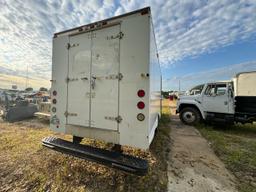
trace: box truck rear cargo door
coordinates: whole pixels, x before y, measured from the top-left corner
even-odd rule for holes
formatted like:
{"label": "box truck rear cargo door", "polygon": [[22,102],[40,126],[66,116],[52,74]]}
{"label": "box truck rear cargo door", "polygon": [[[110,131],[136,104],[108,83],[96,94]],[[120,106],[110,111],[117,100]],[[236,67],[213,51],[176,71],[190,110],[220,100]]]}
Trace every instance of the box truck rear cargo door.
{"label": "box truck rear cargo door", "polygon": [[91,101],[91,127],[105,129],[118,130],[118,121],[120,121],[118,114],[118,107],[119,93],[118,89],[119,85],[119,80],[121,76],[119,73],[119,45],[121,36],[120,35],[120,25],[117,25],[109,27],[103,29],[94,31],[92,37],[92,55],[91,78],[91,92],[92,96]]}
{"label": "box truck rear cargo door", "polygon": [[67,78],[68,84],[68,105],[66,114],[67,118],[67,123],[75,125],[85,126],[90,127],[89,119],[90,121],[90,81],[91,59],[91,32],[85,33],[79,35],[71,36],[69,42],[68,46],[69,52],[69,61],[68,80]]}

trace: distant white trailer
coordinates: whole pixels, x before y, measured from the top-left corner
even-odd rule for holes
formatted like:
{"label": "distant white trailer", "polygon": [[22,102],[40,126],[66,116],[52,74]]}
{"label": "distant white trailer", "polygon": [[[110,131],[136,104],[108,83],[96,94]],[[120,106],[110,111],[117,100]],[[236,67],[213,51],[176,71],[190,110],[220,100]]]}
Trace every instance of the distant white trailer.
{"label": "distant white trailer", "polygon": [[52,72],[52,102],[50,126],[51,130],[75,136],[74,138],[88,138],[97,139],[120,145],[126,145],[147,150],[154,137],[161,113],[161,74],[151,15],[150,8],[144,8],[133,12],[108,19],[72,29],[54,34],[53,43]]}

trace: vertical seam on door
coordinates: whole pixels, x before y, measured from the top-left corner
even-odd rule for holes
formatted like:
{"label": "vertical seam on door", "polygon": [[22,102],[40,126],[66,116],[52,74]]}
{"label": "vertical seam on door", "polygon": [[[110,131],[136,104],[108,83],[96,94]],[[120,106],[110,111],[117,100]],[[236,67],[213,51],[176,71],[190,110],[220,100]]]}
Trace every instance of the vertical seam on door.
{"label": "vertical seam on door", "polygon": [[92,110],[91,104],[92,106],[92,101],[91,97],[92,91],[91,87],[92,71],[92,57],[93,45],[93,41],[92,37],[93,35],[93,31],[91,31],[90,34],[90,49],[91,53],[90,62],[89,71],[90,69],[89,76],[89,85],[90,89],[89,94],[90,92],[89,96],[90,94],[89,101],[89,126],[91,129],[91,120],[92,112],[91,108]]}
{"label": "vertical seam on door", "polygon": [[[69,93],[68,95],[69,91],[68,93],[69,86],[68,85],[69,71],[69,66],[70,64],[69,59],[70,49],[68,49],[68,66],[67,73],[67,77],[66,78],[68,79],[65,79],[67,86],[67,93],[66,97],[67,95],[66,99],[67,97],[66,106],[66,111],[68,111],[69,99]],[[66,116],[66,124],[68,124],[68,116]],[[68,35],[68,43],[70,43],[70,38]]]}
{"label": "vertical seam on door", "polygon": [[[118,78],[118,100],[117,103],[118,101],[117,109],[118,107],[117,112],[117,118],[120,114],[120,81]],[[121,65],[120,61],[121,45],[120,46],[121,42],[121,40],[119,37],[119,45],[118,60],[118,76],[120,73],[120,63]],[[119,133],[119,124],[117,121],[117,130]],[[119,24],[119,32],[121,32],[121,24]]]}

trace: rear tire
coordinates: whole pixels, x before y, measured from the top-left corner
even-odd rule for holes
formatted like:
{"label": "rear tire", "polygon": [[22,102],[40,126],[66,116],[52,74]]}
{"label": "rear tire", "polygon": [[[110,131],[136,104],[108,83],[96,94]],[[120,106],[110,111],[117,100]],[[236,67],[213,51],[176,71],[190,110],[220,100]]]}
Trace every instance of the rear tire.
{"label": "rear tire", "polygon": [[189,125],[194,125],[200,122],[201,121],[201,117],[200,112],[195,108],[191,107],[187,107],[183,109],[182,109],[179,115],[180,119],[184,124]]}

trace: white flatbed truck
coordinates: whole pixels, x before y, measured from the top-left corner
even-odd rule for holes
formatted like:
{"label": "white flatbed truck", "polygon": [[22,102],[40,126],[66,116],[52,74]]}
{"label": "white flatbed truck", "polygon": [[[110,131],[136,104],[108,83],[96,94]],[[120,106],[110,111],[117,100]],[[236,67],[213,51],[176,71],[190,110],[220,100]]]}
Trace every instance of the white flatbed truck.
{"label": "white flatbed truck", "polygon": [[[53,41],[52,72],[52,101],[50,125],[50,129],[56,132],[68,134],[73,136],[73,143],[56,138],[49,137],[43,140],[44,145],[63,152],[109,165],[113,167],[138,174],[145,174],[147,169],[147,164],[144,160],[128,156],[121,153],[121,146],[125,145],[143,149],[148,149],[154,137],[158,122],[161,116],[161,73],[154,33],[152,20],[149,7],[136,11],[54,34]],[[115,144],[112,151],[105,151],[89,146],[82,146],[80,143],[83,138],[89,138],[96,139]],[[130,159],[126,162],[118,162],[124,157]],[[138,165],[135,165],[134,161],[138,161]]]}
{"label": "white flatbed truck", "polygon": [[256,119],[256,91],[255,87],[256,79],[256,71],[250,71],[237,74],[233,79],[229,81],[215,82],[199,85],[195,87],[190,90],[188,95],[184,96],[181,96],[177,103],[177,107],[176,111],[179,115],[182,122],[189,125],[193,125],[203,120],[210,122],[235,123],[253,123]]}

